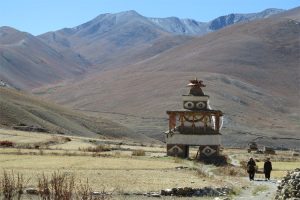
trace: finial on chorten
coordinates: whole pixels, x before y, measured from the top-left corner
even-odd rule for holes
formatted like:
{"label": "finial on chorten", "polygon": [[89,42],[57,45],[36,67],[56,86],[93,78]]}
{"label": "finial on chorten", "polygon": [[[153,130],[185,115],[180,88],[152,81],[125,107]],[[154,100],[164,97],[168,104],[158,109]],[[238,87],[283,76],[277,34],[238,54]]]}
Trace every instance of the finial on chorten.
{"label": "finial on chorten", "polygon": [[190,95],[199,96],[204,96],[204,94],[201,88],[204,87],[206,87],[206,85],[204,85],[202,80],[198,80],[196,77],[194,80],[190,80],[190,83],[186,86],[191,87],[190,91]]}

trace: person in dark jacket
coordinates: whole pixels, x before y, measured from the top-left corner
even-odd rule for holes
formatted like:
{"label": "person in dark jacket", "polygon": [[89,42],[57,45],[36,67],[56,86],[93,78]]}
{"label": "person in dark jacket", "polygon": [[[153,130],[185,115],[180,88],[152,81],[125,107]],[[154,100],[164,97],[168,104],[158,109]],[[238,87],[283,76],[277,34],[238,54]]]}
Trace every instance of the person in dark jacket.
{"label": "person in dark jacket", "polygon": [[253,158],[251,157],[247,163],[247,173],[248,171],[250,181],[253,180],[254,180],[254,178],[256,170],[256,164]]}
{"label": "person in dark jacket", "polygon": [[265,178],[266,180],[270,180],[270,174],[272,170],[272,164],[270,160],[270,158],[267,158],[265,162],[264,163],[264,170]]}

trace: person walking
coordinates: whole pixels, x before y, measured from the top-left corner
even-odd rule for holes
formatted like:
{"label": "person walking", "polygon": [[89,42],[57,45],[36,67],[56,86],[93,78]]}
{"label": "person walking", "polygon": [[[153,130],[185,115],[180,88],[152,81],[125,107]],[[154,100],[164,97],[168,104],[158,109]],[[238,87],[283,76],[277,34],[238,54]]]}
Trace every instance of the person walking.
{"label": "person walking", "polygon": [[267,158],[264,163],[264,168],[265,180],[270,180],[270,176],[272,169],[272,164],[270,160],[270,158]]}
{"label": "person walking", "polygon": [[255,173],[256,169],[256,164],[253,158],[251,156],[249,160],[247,163],[247,173],[248,171],[250,181],[253,180],[254,180]]}

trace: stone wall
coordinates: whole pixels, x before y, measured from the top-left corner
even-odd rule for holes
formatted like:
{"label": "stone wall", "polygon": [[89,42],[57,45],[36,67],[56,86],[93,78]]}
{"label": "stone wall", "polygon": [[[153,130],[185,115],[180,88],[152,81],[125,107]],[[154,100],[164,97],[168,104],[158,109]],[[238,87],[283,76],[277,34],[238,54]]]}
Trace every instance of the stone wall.
{"label": "stone wall", "polygon": [[298,168],[293,171],[287,173],[287,174],[283,179],[279,185],[278,188],[275,199],[277,200],[300,199],[300,168]]}

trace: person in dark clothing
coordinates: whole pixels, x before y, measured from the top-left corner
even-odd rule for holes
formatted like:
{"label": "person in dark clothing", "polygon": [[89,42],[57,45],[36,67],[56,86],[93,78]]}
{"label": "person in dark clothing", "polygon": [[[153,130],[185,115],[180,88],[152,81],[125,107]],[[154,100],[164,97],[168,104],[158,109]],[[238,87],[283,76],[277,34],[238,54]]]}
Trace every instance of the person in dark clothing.
{"label": "person in dark clothing", "polygon": [[256,164],[253,158],[251,157],[247,163],[247,173],[248,171],[250,181],[253,180],[254,180],[254,178],[256,170]]}
{"label": "person in dark clothing", "polygon": [[270,160],[270,158],[267,158],[265,162],[264,163],[264,170],[265,178],[266,180],[270,180],[270,174],[272,170],[272,164]]}

